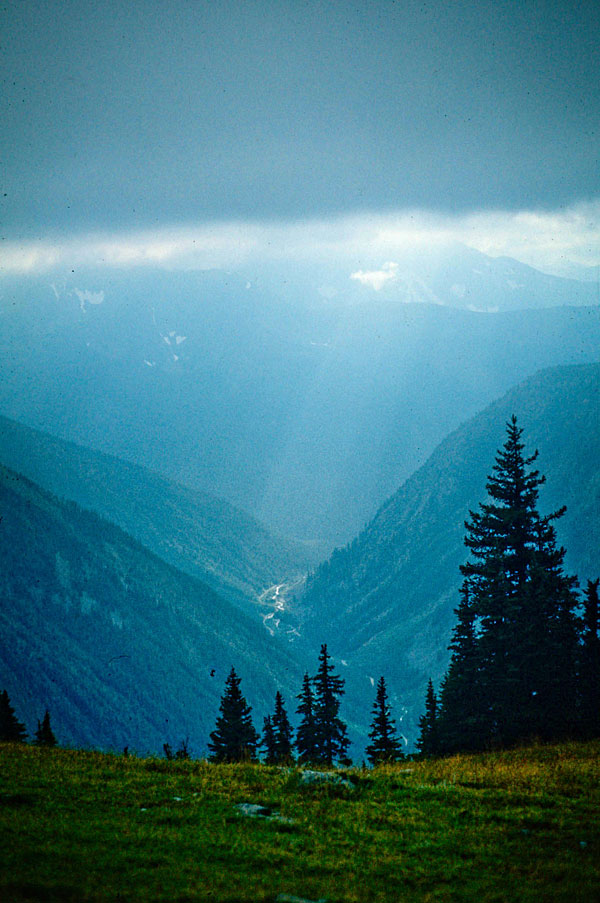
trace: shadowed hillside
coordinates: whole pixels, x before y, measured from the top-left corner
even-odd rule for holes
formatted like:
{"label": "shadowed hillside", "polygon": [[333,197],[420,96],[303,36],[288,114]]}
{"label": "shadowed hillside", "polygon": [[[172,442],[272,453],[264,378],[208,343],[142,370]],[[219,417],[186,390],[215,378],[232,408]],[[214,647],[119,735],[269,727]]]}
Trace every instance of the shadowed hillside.
{"label": "shadowed hillside", "polygon": [[110,520],[168,562],[202,580],[230,601],[240,602],[247,610],[266,587],[305,571],[311,552],[303,547],[275,536],[250,516],[213,495],[185,487],[144,468],[54,437],[0,416],[0,462],[32,480],[58,497],[67,499]]}
{"label": "shadowed hillside", "polygon": [[0,686],[5,687],[30,730],[48,707],[57,732],[63,742],[107,748],[160,751],[165,740],[173,745],[187,735],[194,753],[202,752],[213,728],[226,675],[233,664],[240,675],[259,727],[262,722],[261,710],[269,710],[278,687],[289,699],[299,684],[300,671],[287,648],[283,651],[261,626],[202,583],[168,565],[109,522],[58,499],[16,473],[0,467],[0,636]]}

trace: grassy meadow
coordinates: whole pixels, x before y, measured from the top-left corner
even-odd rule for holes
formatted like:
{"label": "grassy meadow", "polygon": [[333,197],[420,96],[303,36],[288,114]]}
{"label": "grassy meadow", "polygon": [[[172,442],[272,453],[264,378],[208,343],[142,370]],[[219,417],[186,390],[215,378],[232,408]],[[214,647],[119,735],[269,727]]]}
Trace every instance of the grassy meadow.
{"label": "grassy meadow", "polygon": [[[600,742],[557,745],[423,762],[411,761],[374,770],[345,769],[352,786],[302,785],[299,771],[256,765],[219,766],[200,761],[172,761],[11,745],[0,746],[0,898],[3,903],[39,901],[159,901],[178,903],[186,901],[275,901],[279,894],[338,903],[388,901],[509,901],[513,902],[600,901]],[[274,818],[254,818],[242,815],[235,805],[246,802],[266,806]]]}

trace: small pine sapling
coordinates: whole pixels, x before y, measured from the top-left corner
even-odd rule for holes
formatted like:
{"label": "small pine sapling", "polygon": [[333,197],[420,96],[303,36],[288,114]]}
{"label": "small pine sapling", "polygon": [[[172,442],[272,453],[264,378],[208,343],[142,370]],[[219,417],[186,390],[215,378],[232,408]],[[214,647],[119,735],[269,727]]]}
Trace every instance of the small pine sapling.
{"label": "small pine sapling", "polygon": [[34,745],[42,747],[53,747],[57,745],[57,741],[50,724],[50,716],[47,709],[41,723],[38,719],[38,726],[35,734]]}
{"label": "small pine sapling", "polygon": [[369,736],[371,742],[366,748],[367,757],[372,765],[399,761],[404,757],[400,741],[396,734],[395,723],[391,716],[391,709],[388,703],[388,695],[383,675],[378,682],[375,700],[372,713],[373,719]]}

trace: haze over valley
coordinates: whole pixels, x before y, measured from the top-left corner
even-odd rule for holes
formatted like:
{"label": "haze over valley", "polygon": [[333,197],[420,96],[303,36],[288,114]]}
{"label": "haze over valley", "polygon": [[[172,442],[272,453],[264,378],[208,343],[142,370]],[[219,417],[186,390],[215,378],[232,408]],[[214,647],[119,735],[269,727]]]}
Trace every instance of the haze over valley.
{"label": "haze over valley", "polygon": [[[351,539],[373,512],[426,458],[447,433],[519,381],[548,365],[596,361],[600,338],[597,285],[549,276],[507,260],[497,261],[458,245],[440,255],[432,250],[416,293],[407,294],[398,274],[379,288],[350,279],[350,269],[328,280],[329,291],[324,298],[319,273],[306,266],[297,284],[284,268],[267,289],[234,271],[174,272],[153,269],[91,271],[7,280],[1,302],[3,379],[0,389],[0,409],[14,420],[148,467],[192,488],[217,495],[254,516],[274,531],[306,543],[314,558]],[[436,281],[426,275],[437,270]]]}

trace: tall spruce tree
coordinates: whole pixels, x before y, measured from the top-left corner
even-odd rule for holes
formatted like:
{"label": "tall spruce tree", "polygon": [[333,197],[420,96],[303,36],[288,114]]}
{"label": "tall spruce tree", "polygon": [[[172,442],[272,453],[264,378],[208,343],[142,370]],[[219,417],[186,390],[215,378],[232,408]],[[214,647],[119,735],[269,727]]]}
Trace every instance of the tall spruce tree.
{"label": "tall spruce tree", "polygon": [[301,693],[297,697],[300,703],[296,711],[302,718],[296,732],[295,746],[300,764],[308,764],[317,762],[319,752],[317,743],[314,699],[310,676],[305,672]]}
{"label": "tall spruce tree", "polygon": [[580,671],[579,675],[580,693],[580,733],[586,737],[600,737],[600,602],[598,593],[600,578],[594,581],[588,580],[584,598],[583,620],[582,627],[582,643],[580,653]]}
{"label": "tall spruce tree", "polygon": [[215,730],[210,735],[210,741],[208,745],[211,754],[210,760],[216,762],[256,761],[256,749],[259,738],[251,719],[251,709],[241,692],[240,687],[241,680],[232,667],[225,684],[225,691],[220,704],[220,714],[217,719]]}
{"label": "tall spruce tree", "polygon": [[348,764],[347,750],[349,745],[346,725],[338,716],[341,697],[344,693],[344,680],[333,673],[334,667],[330,662],[330,658],[326,644],[322,644],[320,652],[317,673],[312,682],[314,687],[314,712],[315,734],[318,763],[330,766],[337,762]]}
{"label": "tall spruce tree", "polygon": [[50,716],[47,709],[41,723],[38,719],[38,726],[35,733],[34,746],[53,747],[57,745],[57,741],[50,724]]}
{"label": "tall spruce tree", "polygon": [[260,746],[264,751],[264,760],[265,764],[270,765],[277,764],[277,758],[275,740],[271,716],[265,716],[263,722],[263,728],[262,737],[260,742]]}
{"label": "tall spruce tree", "polygon": [[27,733],[24,725],[16,718],[14,709],[11,705],[7,691],[4,689],[0,695],[0,742],[7,743],[21,743],[26,741]]}
{"label": "tall spruce tree", "polygon": [[293,749],[292,728],[285,709],[281,693],[277,691],[275,699],[275,709],[273,714],[264,718],[263,735],[261,746],[265,751],[265,760],[266,764],[284,765],[293,763]]}
{"label": "tall spruce tree", "polygon": [[439,701],[434,698],[433,685],[427,689],[426,711],[420,723],[425,746],[419,748],[423,755],[435,755],[442,750],[447,753],[480,749],[481,737],[486,731],[486,702],[481,687],[478,658],[480,650],[476,635],[476,615],[473,605],[470,601],[468,584],[464,583],[461,589],[459,606],[455,609],[457,620],[449,648],[452,653],[448,671],[441,684]]}
{"label": "tall spruce tree", "polygon": [[391,716],[391,709],[388,702],[388,696],[384,677],[382,676],[378,681],[375,700],[373,706],[372,714],[373,718],[369,735],[371,742],[366,748],[366,755],[372,765],[397,761],[403,758],[403,751],[395,727],[395,723]]}
{"label": "tall spruce tree", "polygon": [[426,693],[425,706],[425,713],[420,717],[419,722],[420,733],[416,743],[417,750],[422,757],[430,757],[435,755],[439,752],[438,729],[438,714],[437,710],[438,702],[431,679],[429,679]]}
{"label": "tall spruce tree", "polygon": [[[472,686],[478,709],[470,715],[474,748],[510,744],[535,737],[553,739],[573,732],[575,726],[576,698],[575,664],[577,647],[575,579],[563,574],[564,549],[557,547],[553,521],[564,513],[564,508],[544,517],[537,510],[539,488],[546,480],[532,467],[538,452],[525,458],[521,431],[514,415],[507,425],[507,440],[497,456],[486,486],[489,498],[467,521],[465,543],[472,557],[461,569],[463,576],[463,628],[469,624],[473,635],[456,641],[455,658],[442,689],[440,719],[442,748],[469,743],[456,738],[464,728],[463,713],[457,704],[465,687]],[[448,726],[453,725],[454,739],[448,736]],[[471,641],[474,645],[473,655],[466,653]]]}
{"label": "tall spruce tree", "polygon": [[286,711],[281,693],[277,690],[275,700],[275,710],[271,717],[275,748],[275,755],[277,764],[290,764],[293,760],[293,731]]}

